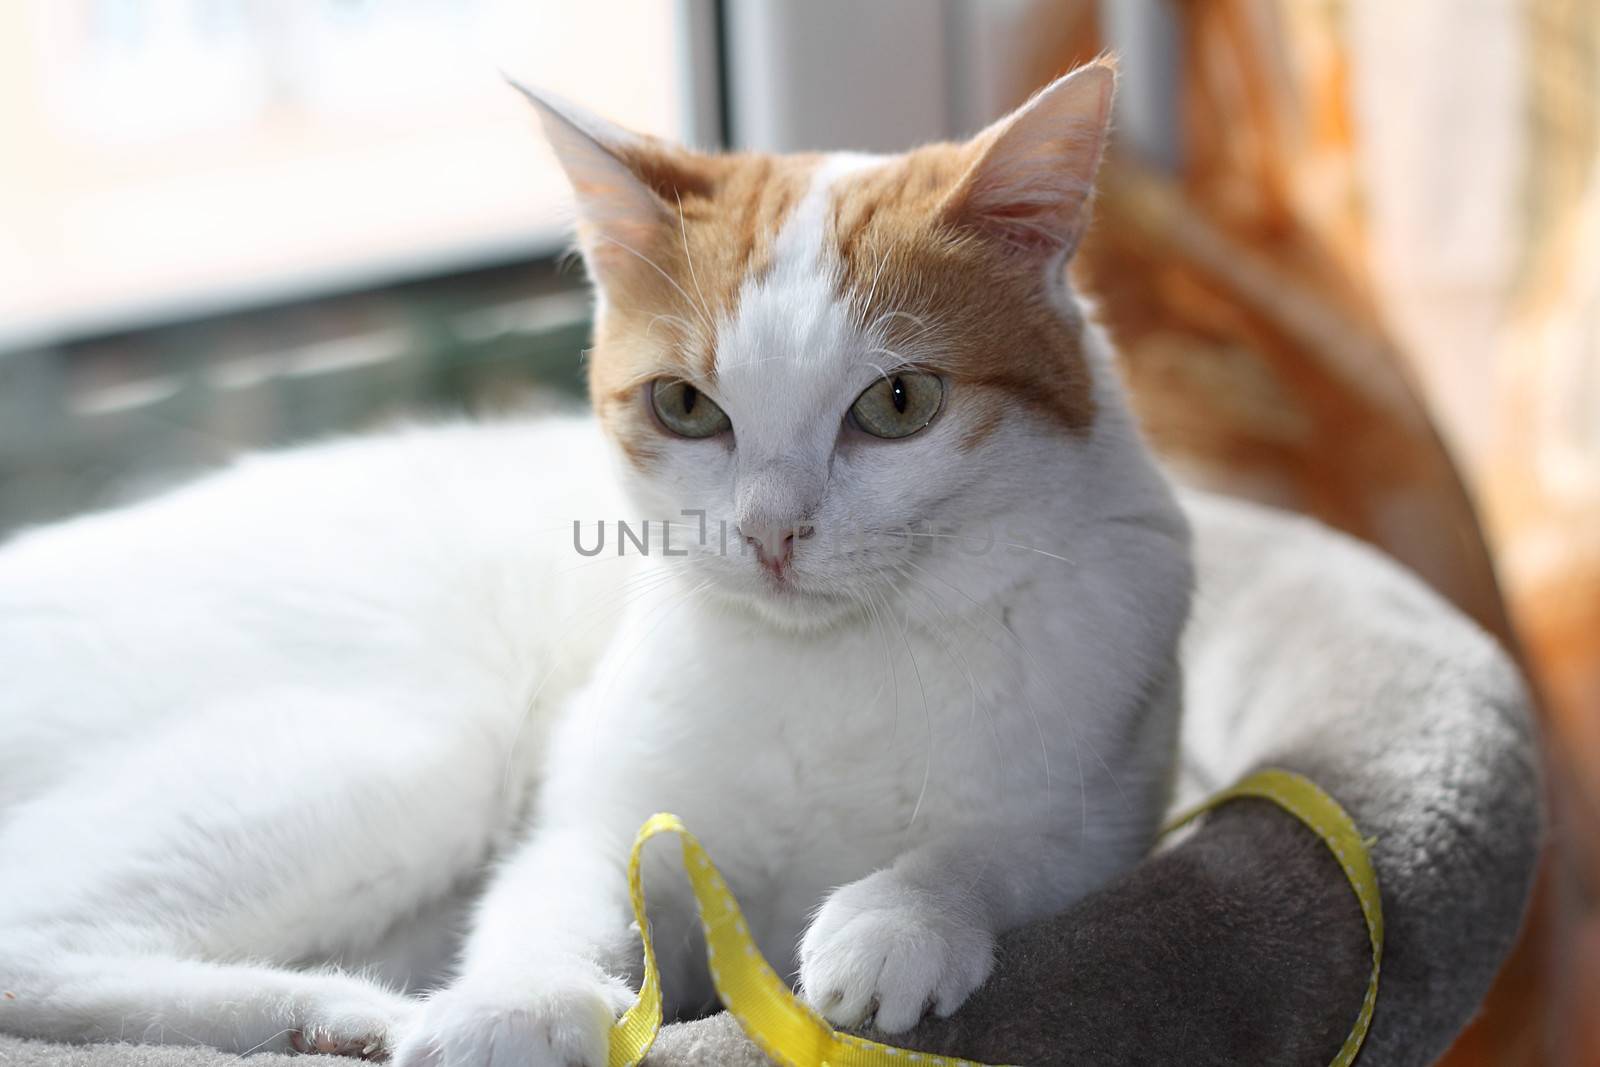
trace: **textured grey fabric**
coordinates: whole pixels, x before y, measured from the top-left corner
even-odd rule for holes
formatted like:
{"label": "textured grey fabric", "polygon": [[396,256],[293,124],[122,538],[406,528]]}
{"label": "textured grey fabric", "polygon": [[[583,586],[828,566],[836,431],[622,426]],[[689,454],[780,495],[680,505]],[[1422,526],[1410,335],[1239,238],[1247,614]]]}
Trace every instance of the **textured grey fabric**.
{"label": "textured grey fabric", "polygon": [[[0,1035],[0,1063],[8,1067],[212,1067],[238,1061],[238,1057],[207,1049],[149,1045],[58,1045],[17,1039]],[[261,1055],[249,1059],[250,1067],[304,1067],[307,1061],[280,1055]]]}
{"label": "textured grey fabric", "polygon": [[[1526,697],[1505,654],[1417,581],[1375,553],[1308,522],[1191,494],[1200,577],[1196,617],[1186,641],[1185,802],[1267,764],[1299,769],[1327,788],[1373,838],[1388,930],[1382,989],[1362,1067],[1405,1067],[1434,1061],[1475,1011],[1519,927],[1539,846],[1541,809],[1538,768]],[[996,976],[950,1020],[929,1019],[896,1044],[1010,1064],[1326,1064],[1344,1039],[1364,992],[1369,962],[1365,931],[1355,899],[1332,857],[1311,833],[1267,802],[1242,801],[1216,812],[1194,832],[1067,912],[1004,937]],[[194,1049],[48,1046],[0,1038],[0,1062],[9,1067],[214,1067],[234,1058]],[[755,1067],[765,1062],[726,1015],[666,1028],[648,1063],[653,1067]]]}

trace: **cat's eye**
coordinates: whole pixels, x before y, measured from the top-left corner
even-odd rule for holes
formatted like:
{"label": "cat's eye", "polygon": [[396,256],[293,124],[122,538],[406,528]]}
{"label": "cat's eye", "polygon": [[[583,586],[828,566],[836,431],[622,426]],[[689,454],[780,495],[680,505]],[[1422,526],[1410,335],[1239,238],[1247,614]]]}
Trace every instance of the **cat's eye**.
{"label": "cat's eye", "polygon": [[944,381],[935,375],[917,372],[905,372],[885,376],[863,392],[853,404],[850,414],[856,426],[872,436],[888,439],[904,438],[917,433],[931,423],[942,407],[944,396]]}
{"label": "cat's eye", "polygon": [[708,438],[731,429],[731,421],[718,405],[691,383],[664,378],[654,380],[650,386],[650,401],[656,417],[672,433],[688,438]]}

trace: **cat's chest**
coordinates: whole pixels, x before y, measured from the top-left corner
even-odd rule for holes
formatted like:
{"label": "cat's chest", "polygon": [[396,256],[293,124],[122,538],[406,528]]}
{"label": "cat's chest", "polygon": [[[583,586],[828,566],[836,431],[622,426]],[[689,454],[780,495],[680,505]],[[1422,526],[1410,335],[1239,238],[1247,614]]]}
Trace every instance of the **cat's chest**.
{"label": "cat's chest", "polygon": [[620,634],[617,648],[634,650],[605,658],[585,700],[587,728],[615,739],[633,808],[675,811],[729,837],[751,837],[757,853],[770,843],[775,854],[845,854],[844,864],[904,848],[909,841],[959,820],[984,821],[993,805],[1024,804],[1032,782],[1045,774],[1040,742],[1065,728],[1065,709],[1048,705],[1062,686],[1010,634],[952,633],[884,616],[821,634],[798,636],[751,625],[735,617],[708,613],[657,633],[642,648]]}

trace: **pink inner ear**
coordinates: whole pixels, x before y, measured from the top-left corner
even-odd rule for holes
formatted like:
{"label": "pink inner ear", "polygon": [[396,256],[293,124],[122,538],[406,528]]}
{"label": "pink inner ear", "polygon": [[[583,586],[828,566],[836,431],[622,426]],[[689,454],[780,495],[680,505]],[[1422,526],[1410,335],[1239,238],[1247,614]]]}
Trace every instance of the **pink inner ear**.
{"label": "pink inner ear", "polygon": [[1056,250],[1074,245],[1084,228],[1087,202],[1092,191],[1092,178],[1098,162],[1102,138],[1098,129],[1082,128],[1045,140],[1026,137],[1024,131],[1009,131],[994,145],[970,177],[966,205],[967,222],[1025,249]]}
{"label": "pink inner ear", "polygon": [[1026,250],[1053,251],[1076,243],[1084,224],[1085,204],[1092,189],[1091,185],[1058,179],[1024,190],[1009,188],[998,190],[999,195],[974,195],[968,205],[971,222],[1013,245]]}
{"label": "pink inner ear", "polygon": [[1110,69],[1089,67],[1059,80],[1024,107],[982,135],[989,143],[954,195],[958,223],[991,234],[1011,246],[1029,251],[1070,252],[1081,236],[1087,220],[1087,206],[1104,143],[1112,86]]}

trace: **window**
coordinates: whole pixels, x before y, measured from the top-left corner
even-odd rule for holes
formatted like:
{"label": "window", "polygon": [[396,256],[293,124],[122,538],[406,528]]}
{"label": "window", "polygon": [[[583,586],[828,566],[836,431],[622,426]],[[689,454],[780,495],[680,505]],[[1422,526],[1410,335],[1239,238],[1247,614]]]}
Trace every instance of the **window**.
{"label": "window", "polygon": [[691,134],[683,49],[689,6],[667,0],[156,0],[20,0],[0,6],[0,141],[7,158],[0,176],[0,348],[204,311],[557,250],[566,189],[525,105],[497,73],[501,68],[583,102],[636,129],[677,137]]}
{"label": "window", "polygon": [[501,78],[502,69],[643,131],[706,143],[718,125],[715,4],[706,0],[14,0],[0,4],[0,531],[125,500],[248,451],[367,428],[397,415],[497,410],[574,399],[582,388],[580,357],[590,310],[580,271],[559,269],[569,193],[528,106]]}

